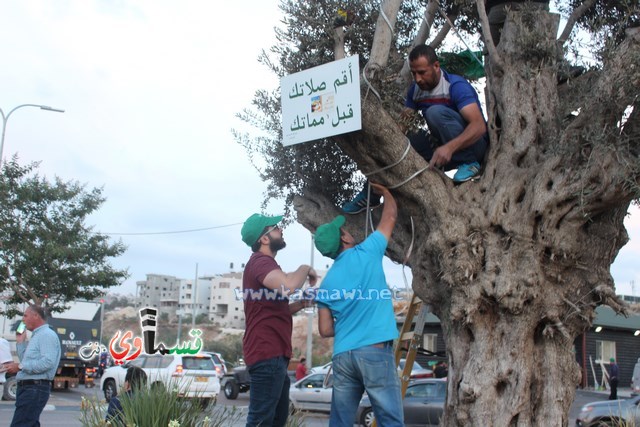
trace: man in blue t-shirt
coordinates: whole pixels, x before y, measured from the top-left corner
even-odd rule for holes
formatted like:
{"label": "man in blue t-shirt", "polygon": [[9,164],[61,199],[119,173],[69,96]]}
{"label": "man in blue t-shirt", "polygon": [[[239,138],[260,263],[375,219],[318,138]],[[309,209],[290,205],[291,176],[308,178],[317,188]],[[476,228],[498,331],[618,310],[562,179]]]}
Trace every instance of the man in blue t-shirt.
{"label": "man in blue t-shirt", "polygon": [[[427,45],[418,45],[409,54],[410,68],[414,81],[410,87],[405,102],[405,107],[400,121],[403,133],[407,130],[404,124],[415,111],[420,111],[427,123],[428,128],[408,135],[411,144],[418,153],[429,162],[430,167],[441,168],[446,171],[457,169],[452,181],[459,183],[470,180],[480,172],[480,165],[484,158],[488,145],[487,127],[477,93],[467,80],[460,76],[448,73],[441,68],[434,49]],[[343,206],[343,212],[351,214],[359,213],[367,207],[374,207],[380,204],[380,199],[377,195],[367,202],[367,189],[365,188],[354,199]]]}
{"label": "man in blue t-shirt", "polygon": [[342,228],[346,219],[340,215],[331,222],[318,227],[315,234],[315,245],[322,254],[335,260],[317,292],[319,333],[324,337],[334,337],[333,365],[333,390],[330,419],[330,426],[353,426],[358,405],[366,389],[379,425],[387,427],[403,426],[403,416],[401,390],[393,353],[393,341],[398,335],[390,290],[387,285],[382,265],[382,260],[397,219],[397,208],[395,200],[387,188],[371,183],[373,190],[384,198],[384,205],[380,222],[375,232],[358,245],[351,234]]}

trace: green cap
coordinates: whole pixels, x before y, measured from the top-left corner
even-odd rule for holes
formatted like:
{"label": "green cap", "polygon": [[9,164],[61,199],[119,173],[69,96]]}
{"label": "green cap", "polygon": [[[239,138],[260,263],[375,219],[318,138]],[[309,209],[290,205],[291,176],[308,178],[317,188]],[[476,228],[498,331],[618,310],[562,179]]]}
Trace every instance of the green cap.
{"label": "green cap", "polygon": [[615,362],[615,358],[610,358],[610,362],[613,363]]}
{"label": "green cap", "polygon": [[340,227],[342,227],[346,221],[344,216],[339,215],[332,221],[318,227],[315,234],[315,245],[316,247],[322,255],[335,259],[337,257],[340,247]]}
{"label": "green cap", "polygon": [[276,216],[270,217],[255,213],[248,218],[244,223],[241,230],[242,241],[251,247],[261,236],[265,227],[273,226],[277,224],[282,220],[283,216]]}

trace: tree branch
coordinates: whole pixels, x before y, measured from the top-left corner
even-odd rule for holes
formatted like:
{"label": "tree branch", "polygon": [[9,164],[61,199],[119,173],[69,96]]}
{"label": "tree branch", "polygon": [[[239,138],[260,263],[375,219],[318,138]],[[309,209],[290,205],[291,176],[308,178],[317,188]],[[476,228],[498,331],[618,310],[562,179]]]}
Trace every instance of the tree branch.
{"label": "tree branch", "polygon": [[492,66],[497,71],[502,71],[504,68],[503,62],[501,57],[498,53],[490,32],[490,27],[487,14],[485,8],[485,0],[476,0],[477,9],[481,24],[483,38],[488,51]]}
{"label": "tree branch", "polygon": [[335,60],[342,59],[346,57],[345,48],[344,41],[345,43],[345,30],[343,26],[339,26],[334,29],[334,52]]}
{"label": "tree branch", "polygon": [[581,16],[591,7],[595,4],[596,0],[585,0],[581,5],[574,9],[568,19],[564,29],[561,35],[557,41],[560,47],[564,45],[568,39],[576,23]]}
{"label": "tree branch", "polygon": [[380,11],[376,25],[369,62],[367,69],[371,70],[371,73],[375,73],[375,70],[384,68],[387,63],[390,49],[393,37],[395,23],[397,18],[397,13],[403,0],[385,0],[381,6]]}

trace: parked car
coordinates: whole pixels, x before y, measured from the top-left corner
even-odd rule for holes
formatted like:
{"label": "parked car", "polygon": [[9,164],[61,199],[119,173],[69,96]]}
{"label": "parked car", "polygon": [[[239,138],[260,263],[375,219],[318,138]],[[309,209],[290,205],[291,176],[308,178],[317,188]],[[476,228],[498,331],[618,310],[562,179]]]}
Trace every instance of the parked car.
{"label": "parked car", "polygon": [[158,355],[142,354],[135,359],[123,365],[115,366],[106,369],[101,379],[101,386],[107,403],[122,388],[128,366],[137,366],[143,369],[147,375],[147,383],[150,387],[159,386],[178,388],[184,397],[197,397],[207,401],[215,399],[220,390],[220,383],[213,360],[210,355],[205,354],[189,355]]}
{"label": "parked car", "polygon": [[[414,361],[410,375],[410,379],[433,378],[434,374],[432,370],[424,368],[416,361]],[[405,365],[406,359],[402,358],[404,359],[400,359],[398,368],[401,375]]]}
{"label": "parked car", "polygon": [[306,410],[313,411],[330,412],[331,407],[332,385],[332,374],[330,373],[313,373],[308,375],[291,385],[289,393],[290,405],[291,413],[295,410]]}
{"label": "parked car", "polygon": [[227,372],[226,363],[220,353],[212,352],[203,352],[203,354],[206,354],[211,356],[214,363],[216,372],[218,373],[218,376],[221,380]]}
{"label": "parked car", "polygon": [[[404,418],[405,426],[438,426],[443,413],[446,396],[446,379],[439,379],[431,378],[429,379],[420,379],[411,381],[408,386],[403,403]],[[374,419],[374,415],[369,397],[366,394],[362,399],[357,410],[356,421],[361,425],[367,427],[372,426]]]}
{"label": "parked car", "polygon": [[309,374],[316,373],[325,373],[329,372],[330,367],[332,366],[332,362],[329,362],[325,364],[326,365],[312,367],[309,371]]}
{"label": "parked car", "polygon": [[580,427],[611,426],[635,426],[640,425],[640,395],[630,399],[598,401],[587,404],[582,407],[579,415],[576,420],[576,425]]}
{"label": "parked car", "polygon": [[17,381],[15,375],[6,377],[0,376],[0,386],[1,396],[2,400],[15,401],[17,393]]}
{"label": "parked car", "polygon": [[230,373],[226,374],[222,380],[222,387],[226,398],[232,400],[236,399],[239,393],[249,391],[250,387],[250,375],[246,365],[240,365],[233,368],[233,369]]}

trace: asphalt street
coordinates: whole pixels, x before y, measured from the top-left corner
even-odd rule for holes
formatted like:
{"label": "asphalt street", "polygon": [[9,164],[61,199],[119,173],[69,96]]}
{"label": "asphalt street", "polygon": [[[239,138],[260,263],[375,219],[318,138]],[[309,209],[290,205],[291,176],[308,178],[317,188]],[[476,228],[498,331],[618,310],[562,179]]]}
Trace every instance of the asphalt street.
{"label": "asphalt street", "polygon": [[[80,406],[81,397],[103,399],[102,395],[98,388],[87,388],[80,386],[75,389],[54,391],[40,419],[42,425],[48,427],[81,427],[80,417],[81,413]],[[603,392],[578,390],[569,415],[569,427],[574,426],[581,407],[590,402],[607,399],[608,393]],[[217,406],[236,407],[241,414],[240,419],[232,424],[225,425],[225,427],[240,427],[244,426],[248,401],[248,393],[241,393],[236,400],[231,401],[226,399],[223,394],[219,394]],[[0,427],[9,427],[14,412],[14,402],[6,401],[0,401]],[[320,413],[304,413],[304,427],[319,427],[328,425],[328,415]],[[630,389],[619,389],[619,397],[624,398],[630,397]]]}

